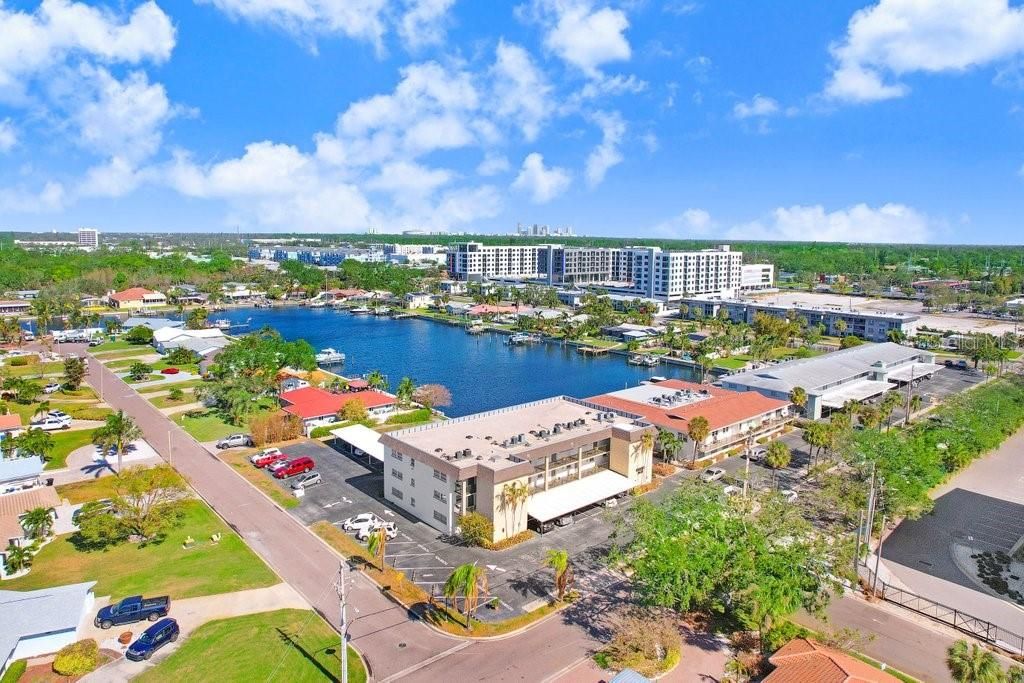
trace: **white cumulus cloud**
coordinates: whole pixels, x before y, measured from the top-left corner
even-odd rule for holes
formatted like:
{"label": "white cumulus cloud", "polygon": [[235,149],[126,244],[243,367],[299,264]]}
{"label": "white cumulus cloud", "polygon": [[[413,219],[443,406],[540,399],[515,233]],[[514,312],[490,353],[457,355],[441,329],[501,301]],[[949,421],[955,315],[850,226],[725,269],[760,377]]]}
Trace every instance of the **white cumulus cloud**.
{"label": "white cumulus cloud", "polygon": [[829,212],[821,205],[806,206],[800,205],[776,208],[769,218],[735,226],[727,232],[730,239],[759,239],[764,240],[869,243],[917,243],[928,242],[933,234],[933,227],[929,218],[914,209],[902,204],[888,203],[876,208],[863,203]]}
{"label": "white cumulus cloud", "polygon": [[545,167],[542,153],[532,152],[524,160],[518,175],[512,184],[513,189],[528,194],[533,202],[539,204],[547,203],[565,192],[571,184],[571,175],[565,169],[558,167]]}
{"label": "white cumulus cloud", "polygon": [[14,125],[10,118],[0,120],[0,153],[4,153],[9,151],[18,143],[18,135]]}
{"label": "white cumulus cloud", "polygon": [[679,239],[708,236],[715,225],[709,212],[703,209],[695,208],[688,208],[678,215],[656,225],[651,229],[654,234],[664,238]]}
{"label": "white cumulus cloud", "polygon": [[619,112],[597,112],[591,116],[602,132],[602,140],[588,156],[586,161],[585,174],[588,186],[595,187],[601,183],[609,169],[622,162],[623,158],[619,146],[626,132],[626,124]]}
{"label": "white cumulus cloud", "polygon": [[500,39],[496,51],[496,58],[491,70],[493,81],[493,104],[496,115],[512,122],[520,128],[525,139],[530,143],[536,139],[543,125],[552,114],[553,106],[552,87],[540,69],[535,65],[528,52],[520,46]]}
{"label": "white cumulus cloud", "polygon": [[865,102],[884,100],[904,96],[909,89],[899,78],[916,72],[929,73],[957,72],[1006,60],[1024,51],[1024,9],[1009,4],[1008,0],[880,0],[877,4],[858,10],[850,19],[845,37],[830,47],[834,63],[831,77],[825,88],[825,95],[838,101]]}
{"label": "white cumulus cloud", "polygon": [[567,63],[576,67],[590,77],[601,76],[600,67],[607,63],[630,60],[632,51],[625,33],[631,24],[624,11],[608,7],[596,8],[590,0],[534,0],[531,5],[520,7],[520,14],[540,23],[545,29],[544,46]]}
{"label": "white cumulus cloud", "polygon": [[411,0],[408,8],[399,20],[398,33],[407,47],[414,49],[443,43],[445,37],[447,16],[450,9],[455,4],[455,0]]}
{"label": "white cumulus cloud", "polygon": [[767,117],[776,115],[781,111],[778,102],[774,99],[757,93],[750,102],[739,102],[734,105],[733,112],[734,117],[741,120],[757,117]]}

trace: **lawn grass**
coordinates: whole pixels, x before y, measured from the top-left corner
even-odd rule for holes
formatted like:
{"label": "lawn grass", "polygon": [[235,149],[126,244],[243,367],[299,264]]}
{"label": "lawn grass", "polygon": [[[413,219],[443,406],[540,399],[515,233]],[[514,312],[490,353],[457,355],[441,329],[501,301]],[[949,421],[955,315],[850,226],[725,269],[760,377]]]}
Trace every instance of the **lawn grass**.
{"label": "lawn grass", "polygon": [[420,408],[408,412],[395,414],[388,417],[386,421],[387,424],[395,424],[404,425],[414,423],[428,422],[432,420],[433,415],[432,411],[426,408]]}
{"label": "lawn grass", "polygon": [[[155,595],[169,594],[174,600],[269,586],[278,583],[278,577],[201,500],[186,501],[183,523],[169,533],[165,541],[140,548],[129,542],[103,551],[80,551],[71,541],[73,535],[62,535],[44,547],[35,558],[31,570],[26,576],[5,582],[4,587],[10,590],[31,590],[72,583],[96,580],[95,595],[112,595],[114,599],[137,594]],[[185,551],[182,545],[188,535],[197,540],[197,545]],[[209,539],[214,532],[224,534],[217,545]]]}
{"label": "lawn grass", "polygon": [[[130,369],[135,363],[140,362],[137,357],[133,358],[122,358],[109,361],[104,361],[104,365],[111,369]],[[143,363],[155,368],[156,362],[152,363]]]}
{"label": "lawn grass", "polygon": [[76,431],[61,432],[53,434],[54,447],[48,455],[44,469],[48,470],[65,468],[68,455],[79,448],[91,444],[95,430],[78,430]]}
{"label": "lawn grass", "polygon": [[248,455],[254,451],[245,451],[232,450],[219,452],[220,459],[227,463],[244,478],[269,497],[283,507],[287,509],[296,507],[300,504],[300,500],[294,496],[290,495],[273,482],[270,477],[261,470],[255,467],[249,462]]}
{"label": "lawn grass", "polygon": [[[317,682],[340,679],[340,636],[317,614],[311,610],[285,609],[207,622],[192,633],[179,649],[154,667],[141,674],[135,681],[210,681],[246,683],[257,680],[285,680],[291,683]],[[367,674],[358,655],[348,647],[348,680],[352,683],[365,683]]]}
{"label": "lawn grass", "polygon": [[580,343],[585,345],[600,348],[616,348],[622,345],[621,342],[596,337],[584,336],[578,340]]}
{"label": "lawn grass", "polygon": [[204,384],[204,380],[200,379],[191,379],[186,381],[170,383],[166,386],[155,385],[147,387],[142,387],[135,390],[141,394],[145,394],[166,391],[173,386],[183,389],[183,390],[196,387]]}
{"label": "lawn grass", "polygon": [[193,363],[179,364],[171,363],[166,359],[162,359],[152,363],[152,367],[156,370],[160,370],[172,367],[177,368],[183,372],[188,372],[192,374],[199,375],[198,363]]}
{"label": "lawn grass", "polygon": [[177,401],[171,400],[168,395],[158,396],[148,399],[152,404],[158,408],[165,408],[186,405],[197,401],[194,391],[183,390],[183,398]]}
{"label": "lawn grass", "polygon": [[126,360],[131,360],[138,357],[156,354],[156,350],[150,346],[137,346],[121,351],[107,352],[98,354],[93,352],[97,359],[108,366],[113,366],[114,362]]}
{"label": "lawn grass", "polygon": [[92,348],[92,353],[100,353],[110,351],[114,351],[126,349],[138,348],[140,345],[123,340],[118,340],[116,341],[108,341]]}
{"label": "lawn grass", "polygon": [[62,399],[82,400],[84,399],[99,400],[96,393],[90,386],[82,385],[76,390],[72,390],[62,389],[52,395],[53,398]]}
{"label": "lawn grass", "polygon": [[84,503],[94,500],[113,497],[116,478],[112,476],[107,476],[63,485],[59,485],[55,487],[57,493],[62,499],[66,499],[72,505]]}
{"label": "lawn grass", "polygon": [[[196,411],[187,411],[171,418],[197,440],[203,442],[217,440],[234,433],[244,431],[245,427],[231,424],[223,413],[216,409],[201,411],[198,417],[193,417]],[[262,401],[259,409],[248,417],[247,421],[277,409]]]}
{"label": "lawn grass", "polygon": [[122,380],[129,384],[129,385],[155,381],[164,380],[166,376],[154,373],[144,377],[138,380],[135,380],[128,376],[122,377]]}
{"label": "lawn grass", "polygon": [[738,370],[744,368],[748,362],[738,358],[728,357],[730,358],[720,358],[714,360],[714,367],[724,368],[730,370]]}
{"label": "lawn grass", "polygon": [[7,368],[9,377],[36,377],[41,375],[57,373],[63,372],[64,365],[63,362],[49,362],[45,363],[36,363],[23,366],[8,366]]}

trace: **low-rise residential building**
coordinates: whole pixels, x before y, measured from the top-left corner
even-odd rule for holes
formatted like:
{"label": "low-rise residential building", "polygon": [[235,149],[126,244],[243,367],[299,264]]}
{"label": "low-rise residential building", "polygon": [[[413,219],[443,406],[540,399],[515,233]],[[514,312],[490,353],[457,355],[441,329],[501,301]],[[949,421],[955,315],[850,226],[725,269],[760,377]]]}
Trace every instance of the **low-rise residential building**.
{"label": "low-rise residential building", "polygon": [[427,308],[433,305],[435,301],[435,296],[427,292],[413,292],[405,294],[403,301],[406,308],[410,309]]}
{"label": "low-rise residential building", "polygon": [[285,412],[301,418],[307,435],[316,427],[329,425],[339,421],[338,415],[350,401],[357,401],[363,404],[370,416],[376,419],[382,419],[394,412],[397,402],[395,396],[374,390],[334,392],[312,386],[308,386],[279,394],[279,399]]}
{"label": "low-rise residential building", "polygon": [[112,308],[122,310],[149,309],[167,305],[167,298],[163,293],[141,287],[134,287],[118,292],[109,293],[107,297],[109,304]]}
{"label": "low-rise residential building", "polygon": [[897,683],[901,680],[883,670],[870,665],[834,648],[830,648],[808,638],[797,638],[787,643],[769,658],[769,662],[774,668],[770,674],[761,680],[765,683],[865,683]]}
{"label": "low-rise residential building", "polygon": [[384,499],[442,532],[454,534],[460,515],[476,511],[493,523],[493,541],[499,541],[525,531],[530,520],[541,525],[651,482],[654,428],[640,416],[567,397],[561,396],[383,434],[380,441],[384,446]]}
{"label": "low-rise residential building", "polygon": [[155,330],[153,334],[153,345],[159,353],[167,353],[177,348],[186,348],[204,356],[227,346],[231,342],[224,334],[222,330],[215,328],[208,328],[196,330],[183,329],[174,327],[163,327]]}
{"label": "low-rise residential building", "polygon": [[83,633],[90,622],[95,599],[93,589],[95,581],[61,586],[31,591],[0,590],[0,674],[4,673],[14,661],[56,652],[64,647],[77,641],[79,630]]}
{"label": "low-rise residential building", "polygon": [[618,325],[605,327],[600,331],[605,335],[623,341],[642,341],[658,335],[662,332],[661,328],[653,326],[633,324],[634,323],[623,323]]}
{"label": "low-rise residential building", "polygon": [[928,378],[943,367],[934,362],[935,356],[931,352],[887,342],[879,344],[866,344],[812,358],[798,359],[724,377],[718,382],[722,387],[736,391],[754,391],[771,398],[787,401],[794,388],[799,387],[806,392],[807,402],[803,409],[805,415],[813,419],[820,418],[825,411],[842,408],[847,401],[862,401],[876,397],[902,384]]}
{"label": "low-rise residential building", "polygon": [[29,313],[31,310],[31,303],[27,300],[0,300],[0,315],[21,315]]}
{"label": "low-rise residential building", "polygon": [[174,328],[178,329],[183,328],[185,323],[182,321],[163,318],[143,317],[137,317],[133,316],[126,319],[121,326],[123,330],[127,331],[139,326],[149,327],[153,331],[164,328]]}
{"label": "low-rise residential building", "polygon": [[[696,384],[680,380],[667,379],[592,397],[586,400],[598,405],[639,415],[657,427],[687,438],[690,421],[698,417],[706,418],[709,426],[709,435],[692,453],[695,460],[713,459],[745,444],[748,439],[765,439],[778,435],[793,418],[788,398],[783,400],[770,398],[754,392],[738,392],[714,386]],[[672,455],[682,456],[681,452]]]}
{"label": "low-rise residential building", "polygon": [[279,393],[284,393],[293,391],[299,389],[305,388],[310,386],[309,382],[303,378],[292,375],[287,375],[280,380],[279,385]]}
{"label": "low-rise residential building", "polygon": [[442,294],[455,295],[462,295],[467,293],[467,286],[466,282],[457,280],[443,280],[438,283],[439,290]]}
{"label": "low-rise residential building", "polygon": [[40,479],[43,469],[43,460],[38,456],[33,455],[27,457],[5,458],[0,457],[0,495],[34,487],[40,484]]}
{"label": "low-rise residential building", "polygon": [[0,445],[6,440],[15,438],[23,432],[23,427],[20,414],[14,413],[0,416]]}

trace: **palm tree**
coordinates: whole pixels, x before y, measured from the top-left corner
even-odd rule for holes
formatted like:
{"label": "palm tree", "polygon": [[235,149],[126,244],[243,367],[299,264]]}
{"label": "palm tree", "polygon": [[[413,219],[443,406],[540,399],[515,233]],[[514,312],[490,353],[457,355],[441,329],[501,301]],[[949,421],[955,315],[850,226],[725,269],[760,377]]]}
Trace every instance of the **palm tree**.
{"label": "palm tree", "polygon": [[15,438],[15,444],[20,454],[25,455],[37,455],[45,460],[49,452],[54,446],[53,439],[49,432],[36,428],[30,428],[21,435]]}
{"label": "palm tree", "polygon": [[573,574],[568,552],[563,549],[558,550],[554,549],[549,549],[543,565],[550,568],[554,571],[554,578],[558,602],[562,602],[568,589],[571,585],[573,581]]}
{"label": "palm tree", "polygon": [[367,376],[366,380],[370,387],[382,391],[386,391],[388,386],[387,381],[383,374],[378,370],[372,370]]}
{"label": "palm tree", "polygon": [[847,323],[841,319],[835,322],[834,327],[837,333],[837,336],[842,337],[848,327]]}
{"label": "palm tree", "polygon": [[996,656],[991,652],[981,647],[976,643],[970,645],[964,640],[958,640],[947,651],[946,663],[953,678],[959,683],[1000,683],[1003,679],[1003,671]]}
{"label": "palm tree", "polygon": [[415,389],[415,385],[412,379],[408,377],[403,377],[400,382],[396,390],[396,396],[400,404],[404,406],[408,405]]}
{"label": "palm tree", "polygon": [[513,482],[504,485],[501,491],[501,507],[506,511],[506,535],[508,532],[508,511],[512,510],[513,522],[518,518],[517,510],[526,501],[529,496],[528,486],[522,482]]}
{"label": "palm tree", "polygon": [[118,412],[107,417],[105,424],[94,432],[93,443],[102,447],[105,453],[111,449],[115,450],[118,457],[117,472],[118,476],[122,470],[122,460],[125,447],[142,437],[142,432],[131,417],[125,414],[123,410],[118,410]]}
{"label": "palm tree", "polygon": [[698,449],[708,437],[710,433],[710,426],[707,418],[701,416],[697,416],[689,421],[687,432],[689,437],[693,442],[693,450],[692,463],[696,463]]}
{"label": "palm tree", "polygon": [[472,630],[472,619],[478,604],[480,596],[488,593],[488,587],[487,570],[475,562],[471,564],[463,564],[454,569],[444,584],[442,590],[443,595],[447,598],[455,600],[461,595],[463,599],[467,630]]}
{"label": "palm tree", "polygon": [[32,564],[33,556],[32,550],[28,547],[21,546],[11,543],[5,551],[5,566],[7,572],[13,574],[29,568]]}
{"label": "palm tree", "polygon": [[55,510],[52,508],[36,507],[31,510],[22,518],[21,523],[26,532],[30,538],[37,539],[45,538],[49,536],[54,524],[54,518]]}
{"label": "palm tree", "polygon": [[372,556],[379,559],[379,567],[382,572],[385,568],[385,555],[387,539],[386,535],[386,531],[383,526],[379,526],[368,536],[367,548]]}
{"label": "palm tree", "polygon": [[923,397],[919,394],[914,394],[910,397],[909,406],[909,410],[906,416],[905,424],[910,424],[911,420],[911,415],[921,409],[923,405]]}
{"label": "palm tree", "polygon": [[659,429],[657,441],[661,449],[662,456],[667,462],[671,462],[675,457],[679,450],[685,442],[685,437],[673,431],[665,429]]}
{"label": "palm tree", "polygon": [[803,387],[797,386],[792,389],[789,396],[789,400],[800,409],[801,413],[806,405],[808,398],[806,390]]}
{"label": "palm tree", "polygon": [[35,418],[41,415],[44,416],[48,414],[51,408],[51,403],[47,400],[43,400],[45,401],[40,402],[32,416],[34,418]]}

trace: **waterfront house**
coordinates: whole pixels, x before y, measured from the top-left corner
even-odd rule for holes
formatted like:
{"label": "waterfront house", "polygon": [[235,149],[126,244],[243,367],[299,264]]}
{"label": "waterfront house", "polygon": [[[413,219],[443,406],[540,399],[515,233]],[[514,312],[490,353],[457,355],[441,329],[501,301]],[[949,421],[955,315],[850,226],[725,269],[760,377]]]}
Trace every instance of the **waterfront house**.
{"label": "waterfront house", "polygon": [[470,307],[465,313],[471,317],[481,317],[496,316],[506,314],[517,314],[520,309],[515,306],[509,306],[486,304],[479,304]]}
{"label": "waterfront house", "polygon": [[31,310],[31,305],[29,301],[25,300],[2,300],[0,303],[0,315],[21,315],[29,313]]}
{"label": "waterfront house", "polygon": [[[383,434],[380,440],[384,447],[384,495],[386,500],[443,533],[454,534],[460,515],[475,511],[492,521],[494,542],[525,532],[528,526],[547,525],[558,519],[652,481],[652,450],[644,446],[644,434],[654,434],[654,428],[636,415],[561,396]],[[510,499],[512,490],[526,491],[525,499]]]}
{"label": "waterfront house", "polygon": [[642,341],[658,335],[662,332],[661,328],[650,326],[627,323],[602,328],[601,332],[605,335],[621,341]]}
{"label": "waterfront house", "polygon": [[37,486],[40,482],[40,476],[43,470],[43,460],[38,456],[28,456],[30,457],[0,458],[0,495]]}
{"label": "waterfront house", "polygon": [[210,328],[195,330],[190,330],[171,327],[162,327],[153,332],[153,345],[159,353],[167,353],[177,348],[183,347],[205,356],[214,350],[226,347],[230,342],[219,328]]}
{"label": "waterfront house", "polygon": [[104,305],[104,301],[102,297],[90,295],[80,297],[79,302],[82,307],[100,307]]}
{"label": "waterfront house", "polygon": [[90,624],[95,600],[93,589],[95,581],[59,586],[30,591],[0,590],[0,674],[4,673],[14,661],[38,656],[55,652],[79,640],[79,631],[84,638]]}
{"label": "waterfront house", "polygon": [[336,288],[328,290],[323,293],[322,298],[337,301],[344,301],[365,296],[368,293],[364,290],[356,288],[346,288],[340,289]]}
{"label": "waterfront house", "polygon": [[128,331],[135,327],[142,326],[148,327],[153,330],[164,328],[184,328],[184,322],[165,318],[139,317],[132,316],[126,319],[121,326],[123,330]]}
{"label": "waterfront house", "polygon": [[433,305],[435,300],[435,296],[427,292],[415,292],[404,295],[403,301],[405,308],[412,309],[427,308]]}
{"label": "waterfront house", "polygon": [[[713,386],[697,384],[680,380],[670,379],[657,382],[648,382],[635,387],[591,397],[588,401],[607,408],[638,414],[657,427],[687,438],[690,421],[697,417],[704,417],[709,423],[709,435],[697,450],[698,461],[713,459],[745,444],[747,439],[763,440],[776,437],[793,418],[790,401],[770,398],[754,392],[738,392]],[[684,451],[675,454],[681,458]]]}
{"label": "waterfront house", "polygon": [[279,394],[279,399],[285,412],[298,416],[302,420],[307,435],[316,427],[332,424],[339,421],[338,415],[350,401],[358,401],[363,404],[370,416],[376,419],[382,419],[394,412],[397,402],[394,396],[374,390],[351,392],[333,392],[316,387],[309,386]]}
{"label": "waterfront house", "polygon": [[52,510],[52,515],[56,521],[57,511],[63,503],[53,487],[42,486],[16,492],[0,495],[0,576],[4,575],[6,560],[4,550],[9,547],[30,545],[32,541],[23,526],[22,521],[28,512],[37,508]]}
{"label": "waterfront house", "polygon": [[307,380],[291,375],[287,375],[279,382],[279,393],[284,393],[311,386]]}
{"label": "waterfront house", "polygon": [[467,286],[465,282],[456,280],[443,280],[438,283],[439,290],[442,294],[455,295],[461,295],[465,294],[467,290]]}
{"label": "waterfront house", "polygon": [[459,302],[450,302],[444,305],[444,310],[448,315],[457,316],[467,316],[469,311],[473,306],[471,304]]}
{"label": "waterfront house", "polygon": [[163,293],[141,287],[134,287],[123,291],[110,293],[107,297],[110,306],[115,309],[126,310],[149,309],[166,305],[168,301]]}

